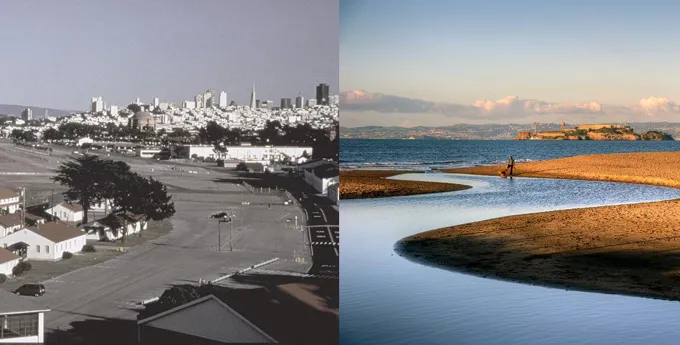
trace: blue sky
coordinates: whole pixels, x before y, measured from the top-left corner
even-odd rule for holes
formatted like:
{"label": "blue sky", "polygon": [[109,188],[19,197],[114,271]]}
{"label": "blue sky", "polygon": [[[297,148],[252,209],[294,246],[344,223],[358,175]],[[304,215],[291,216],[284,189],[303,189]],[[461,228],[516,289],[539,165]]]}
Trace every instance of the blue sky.
{"label": "blue sky", "polygon": [[224,90],[241,105],[247,102],[253,81],[259,97],[276,101],[283,97],[296,97],[300,91],[306,97],[313,97],[317,83],[329,83],[331,94],[338,91],[338,0],[290,0],[282,1],[260,0],[208,0],[185,1],[178,0],[110,1],[95,0],[81,1],[63,0],[57,1],[23,0],[19,1],[3,1],[0,7],[0,104],[19,104],[71,110],[88,109],[91,96],[101,96],[110,104],[127,105],[138,96],[149,102],[155,95],[163,100],[181,102],[211,87],[218,92]]}
{"label": "blue sky", "polygon": [[479,99],[498,100],[509,95],[555,103],[595,101],[604,104],[633,105],[650,96],[680,99],[680,21],[676,18],[680,10],[680,3],[668,1],[545,1],[366,0],[340,0],[340,90],[362,90],[425,100],[470,105]]}

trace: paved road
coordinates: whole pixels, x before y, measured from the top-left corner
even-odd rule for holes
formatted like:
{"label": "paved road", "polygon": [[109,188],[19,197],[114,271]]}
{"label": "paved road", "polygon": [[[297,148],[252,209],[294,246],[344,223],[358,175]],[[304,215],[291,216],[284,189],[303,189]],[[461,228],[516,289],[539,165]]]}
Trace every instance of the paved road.
{"label": "paved road", "polygon": [[339,213],[333,206],[332,202],[326,197],[321,195],[300,178],[284,175],[274,175],[261,183],[265,186],[274,184],[280,188],[286,188],[299,203],[305,214],[307,229],[307,235],[311,248],[313,264],[308,273],[326,275],[339,274],[339,226]]}
{"label": "paved road", "polygon": [[[75,271],[44,282],[47,293],[36,300],[53,310],[46,315],[45,325],[47,332],[56,329],[69,329],[72,322],[88,319],[111,318],[135,319],[137,314],[136,303],[157,296],[173,284],[195,283],[200,279],[210,280],[277,257],[281,259],[270,267],[278,271],[306,273],[312,260],[307,252],[303,235],[294,225],[294,215],[300,214],[299,209],[293,205],[284,205],[280,197],[274,194],[256,195],[233,183],[216,182],[218,175],[204,174],[181,176],[159,172],[163,164],[149,162],[144,171],[163,181],[179,188],[169,188],[175,202],[176,214],[171,220],[173,231],[169,234],[132,249],[127,253],[100,264]],[[236,216],[233,225],[226,223],[219,225],[208,215],[226,210]],[[147,168],[155,169],[156,173],[150,173]]]}

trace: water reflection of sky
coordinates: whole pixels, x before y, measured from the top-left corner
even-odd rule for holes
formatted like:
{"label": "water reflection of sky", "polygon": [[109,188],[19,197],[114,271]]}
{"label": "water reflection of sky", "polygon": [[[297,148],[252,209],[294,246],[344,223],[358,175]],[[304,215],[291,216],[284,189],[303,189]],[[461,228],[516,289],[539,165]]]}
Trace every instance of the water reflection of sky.
{"label": "water reflection of sky", "polygon": [[512,180],[489,177],[432,173],[403,175],[393,178],[426,181],[442,181],[472,185],[472,189],[455,192],[381,199],[342,201],[340,213],[344,244],[341,257],[341,308],[340,331],[342,344],[637,344],[676,344],[680,338],[680,328],[675,324],[680,315],[680,303],[632,297],[570,291],[498,281],[460,274],[415,264],[396,255],[393,250],[394,243],[405,236],[440,227],[511,215],[579,207],[630,203],[680,198],[680,190],[639,185],[583,181],[517,178]]}

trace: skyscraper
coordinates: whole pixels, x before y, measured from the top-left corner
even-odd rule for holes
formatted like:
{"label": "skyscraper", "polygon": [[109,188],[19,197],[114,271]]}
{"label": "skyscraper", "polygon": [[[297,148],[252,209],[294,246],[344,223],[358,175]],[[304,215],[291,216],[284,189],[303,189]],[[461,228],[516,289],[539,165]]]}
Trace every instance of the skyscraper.
{"label": "skyscraper", "polygon": [[251,95],[250,104],[250,108],[256,108],[256,95],[254,83],[253,83]]}
{"label": "skyscraper", "polygon": [[316,89],[316,96],[317,104],[320,105],[328,105],[329,99],[329,86],[326,84],[319,84]]}
{"label": "skyscraper", "polygon": [[257,101],[256,99],[256,108],[258,108],[258,109],[262,107],[262,101],[258,99]]}
{"label": "skyscraper", "polygon": [[103,111],[104,109],[104,104],[101,96],[99,97],[92,97],[91,108],[91,112],[94,113],[98,113]]}
{"label": "skyscraper", "polygon": [[118,116],[118,107],[114,105],[111,105],[110,108],[109,112],[111,116]]}
{"label": "skyscraper", "polygon": [[22,111],[22,119],[25,121],[31,121],[32,119],[32,110],[28,108],[27,108]]}
{"label": "skyscraper", "polygon": [[290,98],[282,98],[280,104],[280,108],[283,109],[291,109],[292,107],[292,103]]}
{"label": "skyscraper", "polygon": [[303,108],[304,104],[304,98],[300,95],[298,95],[295,99],[295,108]]}
{"label": "skyscraper", "polygon": [[196,108],[204,108],[205,106],[204,94],[199,94],[195,96],[195,97]]}
{"label": "skyscraper", "polygon": [[205,107],[212,107],[214,104],[214,100],[213,96],[214,92],[212,90],[208,90],[204,93],[204,97]]}
{"label": "skyscraper", "polygon": [[160,98],[156,97],[153,100],[153,102],[154,108],[159,107],[160,103],[159,99]]}
{"label": "skyscraper", "polygon": [[219,98],[219,102],[218,106],[221,108],[226,108],[228,103],[227,100],[227,93],[223,91],[220,94]]}

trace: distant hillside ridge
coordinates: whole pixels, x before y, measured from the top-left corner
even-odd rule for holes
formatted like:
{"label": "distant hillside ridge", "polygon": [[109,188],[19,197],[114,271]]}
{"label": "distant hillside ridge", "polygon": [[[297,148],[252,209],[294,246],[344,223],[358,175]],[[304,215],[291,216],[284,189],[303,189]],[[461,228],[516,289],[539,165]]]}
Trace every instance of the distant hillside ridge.
{"label": "distant hillside ridge", "polygon": [[60,117],[69,115],[75,111],[63,110],[32,106],[16,105],[0,104],[0,115],[12,115],[20,117],[23,110],[27,108],[32,110],[32,115],[34,119],[40,118],[44,117],[46,109],[48,112],[48,116]]}
{"label": "distant hillside ridge", "polygon": [[[533,124],[509,124],[457,124],[446,126],[428,126],[408,127],[388,126],[340,127],[340,138],[351,139],[424,139],[455,140],[512,140],[517,138],[518,132],[534,132]],[[651,131],[656,131],[664,133],[676,138],[680,138],[680,123],[658,122],[629,122],[621,126],[629,126],[637,133],[643,133]],[[559,123],[537,123],[537,130],[545,132],[562,131],[563,126]],[[573,128],[578,124],[565,124],[563,128]]]}

